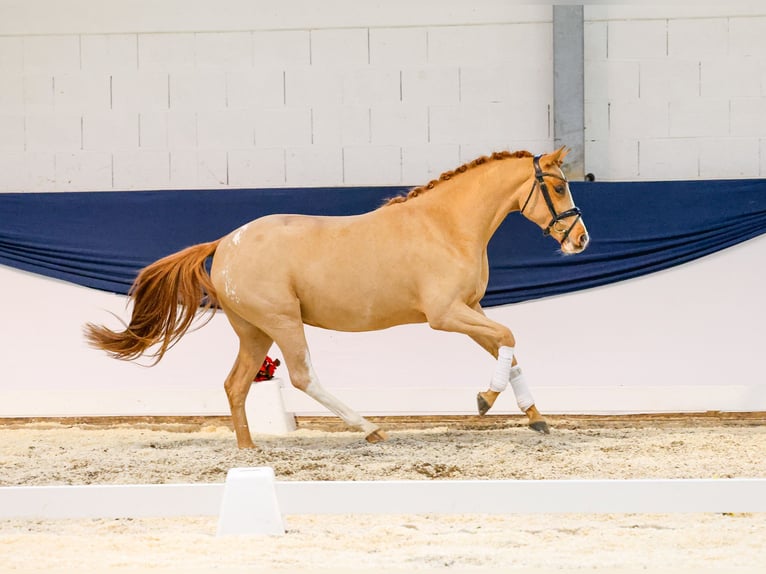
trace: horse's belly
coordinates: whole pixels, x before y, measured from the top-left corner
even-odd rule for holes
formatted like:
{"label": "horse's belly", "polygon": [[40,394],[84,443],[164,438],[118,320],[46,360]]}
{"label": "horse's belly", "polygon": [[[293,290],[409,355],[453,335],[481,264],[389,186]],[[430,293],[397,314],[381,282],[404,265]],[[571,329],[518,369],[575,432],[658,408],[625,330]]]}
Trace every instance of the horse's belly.
{"label": "horse's belly", "polygon": [[403,301],[381,301],[381,297],[371,294],[367,297],[340,297],[328,294],[320,297],[299,298],[303,320],[306,324],[333,330],[357,332],[379,330],[402,324],[423,322],[427,319],[423,313],[407,302]]}

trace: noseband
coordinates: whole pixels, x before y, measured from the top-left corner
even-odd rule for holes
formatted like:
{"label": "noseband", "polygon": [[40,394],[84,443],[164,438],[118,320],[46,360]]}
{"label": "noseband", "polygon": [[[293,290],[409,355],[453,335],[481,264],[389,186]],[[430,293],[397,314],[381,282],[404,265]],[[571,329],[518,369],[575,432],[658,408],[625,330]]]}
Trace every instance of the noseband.
{"label": "noseband", "polygon": [[571,216],[576,216],[572,223],[563,234],[561,240],[562,244],[566,240],[574,227],[581,218],[582,214],[579,208],[574,207],[561,213],[557,213],[553,204],[551,197],[543,177],[554,177],[566,183],[566,179],[556,174],[543,172],[540,166],[540,155],[534,157],[533,162],[535,170],[535,181],[523,206],[520,211],[523,214],[531,198],[537,184],[539,184],[541,193],[550,213],[553,217],[543,232],[546,236],[550,234],[555,224]]}

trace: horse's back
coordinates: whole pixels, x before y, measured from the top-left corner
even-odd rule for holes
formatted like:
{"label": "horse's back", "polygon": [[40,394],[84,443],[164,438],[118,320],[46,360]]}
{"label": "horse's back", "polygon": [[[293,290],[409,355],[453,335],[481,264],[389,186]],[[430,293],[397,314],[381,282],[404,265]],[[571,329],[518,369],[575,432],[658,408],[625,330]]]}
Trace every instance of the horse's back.
{"label": "horse's back", "polygon": [[379,329],[402,323],[421,322],[426,318],[419,309],[416,279],[412,273],[403,271],[402,265],[408,251],[396,224],[392,230],[391,221],[382,221],[379,211],[360,215],[336,217],[297,215],[271,215],[253,221],[232,232],[221,241],[214,259],[212,275],[216,288],[228,301],[225,305],[242,314],[286,313],[288,308],[298,305],[303,322],[336,330],[361,331]]}

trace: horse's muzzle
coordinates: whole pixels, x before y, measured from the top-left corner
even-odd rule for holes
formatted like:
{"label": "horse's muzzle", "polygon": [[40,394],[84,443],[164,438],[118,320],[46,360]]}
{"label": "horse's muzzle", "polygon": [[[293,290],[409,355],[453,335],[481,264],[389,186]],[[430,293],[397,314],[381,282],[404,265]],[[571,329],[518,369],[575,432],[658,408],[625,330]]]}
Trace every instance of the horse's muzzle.
{"label": "horse's muzzle", "polygon": [[580,253],[586,249],[590,241],[590,237],[584,227],[580,229],[573,230],[561,245],[562,252],[566,254],[576,254]]}

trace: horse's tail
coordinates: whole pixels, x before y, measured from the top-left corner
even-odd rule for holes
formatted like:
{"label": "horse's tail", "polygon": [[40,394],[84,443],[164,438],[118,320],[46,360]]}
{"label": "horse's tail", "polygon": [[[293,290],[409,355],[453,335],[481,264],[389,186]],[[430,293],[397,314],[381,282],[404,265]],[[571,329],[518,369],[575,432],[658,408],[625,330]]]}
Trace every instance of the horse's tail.
{"label": "horse's tail", "polygon": [[159,343],[158,349],[146,355],[156,358],[155,363],[188,331],[198,311],[205,313],[218,306],[218,298],[206,266],[206,260],[213,255],[221,239],[214,242],[199,244],[170,255],[151,264],[140,271],[130,291],[133,307],[131,319],[123,331],[113,331],[105,327],[88,323],[85,327],[85,337],[91,346],[102,349],[115,358],[126,360],[132,360],[144,354],[151,347]]}

